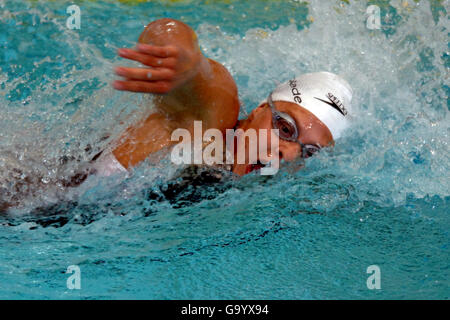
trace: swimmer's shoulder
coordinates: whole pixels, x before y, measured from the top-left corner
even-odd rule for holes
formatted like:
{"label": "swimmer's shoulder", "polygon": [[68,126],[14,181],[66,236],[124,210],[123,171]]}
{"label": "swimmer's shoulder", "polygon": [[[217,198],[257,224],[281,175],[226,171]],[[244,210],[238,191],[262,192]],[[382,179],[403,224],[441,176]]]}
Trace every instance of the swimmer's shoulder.
{"label": "swimmer's shoulder", "polygon": [[217,61],[208,58],[207,60],[211,68],[211,79],[208,80],[208,89],[204,92],[209,96],[208,100],[213,102],[214,107],[209,109],[211,122],[209,127],[225,131],[226,129],[230,129],[234,127],[238,119],[240,108],[240,104],[238,94],[238,89],[235,81],[227,68]]}

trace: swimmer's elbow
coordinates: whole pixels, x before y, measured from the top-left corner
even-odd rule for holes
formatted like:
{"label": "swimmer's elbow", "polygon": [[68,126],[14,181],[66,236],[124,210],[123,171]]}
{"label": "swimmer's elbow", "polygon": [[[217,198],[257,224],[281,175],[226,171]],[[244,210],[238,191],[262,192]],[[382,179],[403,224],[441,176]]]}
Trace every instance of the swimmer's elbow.
{"label": "swimmer's elbow", "polygon": [[174,44],[182,45],[183,47],[188,46],[194,48],[198,47],[197,37],[194,30],[186,24],[178,20],[169,18],[163,18],[151,22],[146,26],[144,31],[140,35],[138,42],[152,45],[163,46]]}

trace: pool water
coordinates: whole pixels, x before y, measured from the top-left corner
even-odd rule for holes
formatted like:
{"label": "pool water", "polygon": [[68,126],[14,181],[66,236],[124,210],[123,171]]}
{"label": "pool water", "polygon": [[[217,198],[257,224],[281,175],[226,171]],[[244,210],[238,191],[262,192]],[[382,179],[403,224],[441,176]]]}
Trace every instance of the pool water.
{"label": "pool water", "polygon": [[[448,1],[231,1],[149,1],[74,1],[81,8],[81,30],[66,28],[68,2],[0,0],[0,189],[12,198],[24,179],[39,182],[42,187],[32,190],[21,206],[0,217],[0,298],[5,299],[418,299],[449,299],[449,168],[449,33]],[[113,91],[113,66],[129,64],[116,56],[116,48],[133,46],[146,23],[161,17],[179,18],[196,29],[203,53],[227,66],[239,86],[243,117],[253,109],[275,85],[301,73],[325,70],[341,74],[354,89],[355,124],[333,148],[307,160],[304,170],[294,171],[287,167],[271,178],[251,174],[241,179],[228,179],[220,186],[193,186],[182,191],[184,196],[171,201],[162,194],[177,169],[166,159],[149,159],[135,169],[131,175],[107,178],[90,177],[81,187],[67,190],[55,184],[59,177],[68,175],[87,162],[91,154],[107,146],[129,125],[152,111],[150,96]],[[367,29],[367,6],[376,5],[381,9],[381,29]],[[67,284],[69,265],[81,268],[81,290],[69,290]],[[381,289],[368,290],[368,266],[379,266]]]}

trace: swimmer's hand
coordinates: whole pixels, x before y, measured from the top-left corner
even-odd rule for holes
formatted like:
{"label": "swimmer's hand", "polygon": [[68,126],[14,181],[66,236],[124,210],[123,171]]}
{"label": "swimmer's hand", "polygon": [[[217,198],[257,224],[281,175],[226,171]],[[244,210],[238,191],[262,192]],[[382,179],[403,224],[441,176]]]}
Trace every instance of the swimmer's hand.
{"label": "swimmer's hand", "polygon": [[164,94],[168,93],[191,78],[197,69],[198,61],[196,55],[188,52],[180,47],[174,45],[160,46],[138,43],[135,49],[130,49],[124,48],[117,51],[121,57],[139,62],[145,66],[141,68],[117,67],[114,72],[120,76],[126,78],[123,80],[118,80],[113,82],[113,87],[118,90],[147,93]]}

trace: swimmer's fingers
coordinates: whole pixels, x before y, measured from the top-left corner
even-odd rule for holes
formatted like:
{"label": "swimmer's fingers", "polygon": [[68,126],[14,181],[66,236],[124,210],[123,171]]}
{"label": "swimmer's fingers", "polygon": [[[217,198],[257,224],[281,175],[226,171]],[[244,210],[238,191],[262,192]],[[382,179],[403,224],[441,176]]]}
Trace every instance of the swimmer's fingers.
{"label": "swimmer's fingers", "polygon": [[171,57],[177,57],[179,53],[179,49],[177,47],[173,46],[155,46],[146,44],[142,44],[138,43],[136,47],[139,52],[158,57],[166,58]]}
{"label": "swimmer's fingers", "polygon": [[148,93],[164,94],[169,92],[173,87],[171,83],[164,81],[151,81],[153,82],[147,81],[120,81],[118,80],[113,82],[113,87],[118,90],[135,92]]}
{"label": "swimmer's fingers", "polygon": [[137,68],[117,67],[114,72],[118,75],[131,80],[137,80],[156,81],[163,80],[170,81],[174,80],[175,76],[175,71],[171,69],[163,68],[152,69],[144,68]]}
{"label": "swimmer's fingers", "polygon": [[136,51],[137,50],[123,48],[118,50],[118,53],[121,57],[136,61],[148,66],[154,67],[171,68],[175,68],[177,61],[176,57],[168,57],[166,58],[154,56]]}

